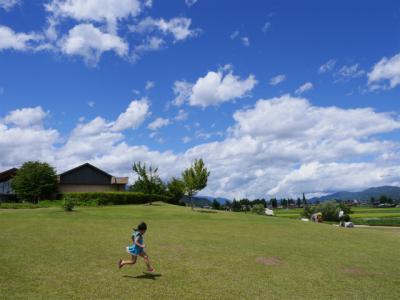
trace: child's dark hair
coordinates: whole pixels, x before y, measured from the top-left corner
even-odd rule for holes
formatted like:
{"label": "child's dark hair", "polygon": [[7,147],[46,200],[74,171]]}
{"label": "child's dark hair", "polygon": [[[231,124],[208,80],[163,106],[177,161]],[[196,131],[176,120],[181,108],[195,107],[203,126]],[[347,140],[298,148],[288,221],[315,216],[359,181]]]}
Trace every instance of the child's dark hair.
{"label": "child's dark hair", "polygon": [[142,231],[147,230],[147,226],[145,222],[141,222],[137,227],[137,230]]}

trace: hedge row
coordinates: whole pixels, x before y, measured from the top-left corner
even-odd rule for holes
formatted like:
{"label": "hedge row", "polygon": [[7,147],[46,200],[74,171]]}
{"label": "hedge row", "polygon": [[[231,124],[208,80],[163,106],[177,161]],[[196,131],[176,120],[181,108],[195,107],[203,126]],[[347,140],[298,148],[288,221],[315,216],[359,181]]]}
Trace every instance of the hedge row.
{"label": "hedge row", "polygon": [[80,193],[76,192],[72,193],[62,193],[62,199],[72,199],[75,201],[82,203],[102,205],[114,205],[137,204],[142,204],[159,201],[170,203],[172,202],[172,199],[169,197],[161,195],[148,195],[143,193],[135,192],[82,192]]}

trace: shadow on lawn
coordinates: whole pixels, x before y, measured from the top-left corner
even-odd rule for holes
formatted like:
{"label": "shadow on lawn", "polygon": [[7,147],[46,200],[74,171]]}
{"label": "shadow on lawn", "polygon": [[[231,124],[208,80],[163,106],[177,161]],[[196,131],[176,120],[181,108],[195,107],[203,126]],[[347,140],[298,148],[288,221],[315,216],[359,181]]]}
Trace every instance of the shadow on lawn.
{"label": "shadow on lawn", "polygon": [[156,280],[158,276],[159,277],[163,276],[160,274],[151,274],[145,273],[142,275],[133,276],[129,275],[124,275],[123,277],[127,278],[140,279],[145,279]]}

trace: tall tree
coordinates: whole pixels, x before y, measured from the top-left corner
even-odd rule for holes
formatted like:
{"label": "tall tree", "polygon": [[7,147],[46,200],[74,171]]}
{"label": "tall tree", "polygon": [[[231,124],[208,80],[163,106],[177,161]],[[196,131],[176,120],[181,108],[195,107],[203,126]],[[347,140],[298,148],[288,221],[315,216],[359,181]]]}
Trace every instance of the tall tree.
{"label": "tall tree", "polygon": [[25,200],[31,202],[37,203],[38,201],[47,197],[51,197],[57,192],[58,186],[58,181],[55,169],[51,166],[49,164],[37,161],[29,161],[24,163],[20,169],[18,170],[16,176],[12,180],[11,184],[13,189],[17,195],[19,199]]}
{"label": "tall tree", "polygon": [[208,176],[209,178],[210,173],[205,166],[202,159],[195,159],[194,163],[190,167],[183,171],[182,176],[183,181],[185,185],[185,192],[190,198],[194,195],[199,191],[203,189],[207,186]]}
{"label": "tall tree", "polygon": [[307,205],[307,200],[304,193],[303,194],[303,200],[302,198],[303,205]]}
{"label": "tall tree", "polygon": [[132,167],[133,171],[137,174],[138,178],[136,182],[132,185],[130,189],[131,191],[140,192],[150,195],[150,199],[153,194],[165,194],[165,186],[158,174],[158,167],[154,168],[151,166],[147,167],[145,163],[135,162]]}
{"label": "tall tree", "polygon": [[184,195],[185,189],[185,185],[183,181],[174,177],[168,182],[167,187],[168,193],[172,199],[172,203],[175,204],[180,204],[180,202],[182,199]]}

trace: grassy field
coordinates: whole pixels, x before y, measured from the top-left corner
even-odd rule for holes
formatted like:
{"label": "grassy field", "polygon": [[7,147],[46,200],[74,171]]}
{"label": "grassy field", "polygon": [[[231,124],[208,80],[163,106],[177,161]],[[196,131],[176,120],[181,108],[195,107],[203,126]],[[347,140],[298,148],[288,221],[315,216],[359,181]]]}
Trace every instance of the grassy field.
{"label": "grassy field", "polygon": [[[11,299],[215,299],[314,299],[318,298],[339,299],[397,299],[400,294],[400,232],[395,230],[347,229],[321,224],[314,224],[283,218],[275,218],[241,213],[192,211],[188,208],[161,204],[149,206],[118,206],[77,208],[77,212],[67,213],[58,208],[48,208],[9,210],[0,210],[0,298]],[[143,260],[133,267],[117,268],[117,260],[121,257],[127,258],[124,249],[128,244],[132,227],[142,220],[146,220],[149,229],[145,236],[146,249],[160,275],[149,276],[142,273],[145,268]]]}

